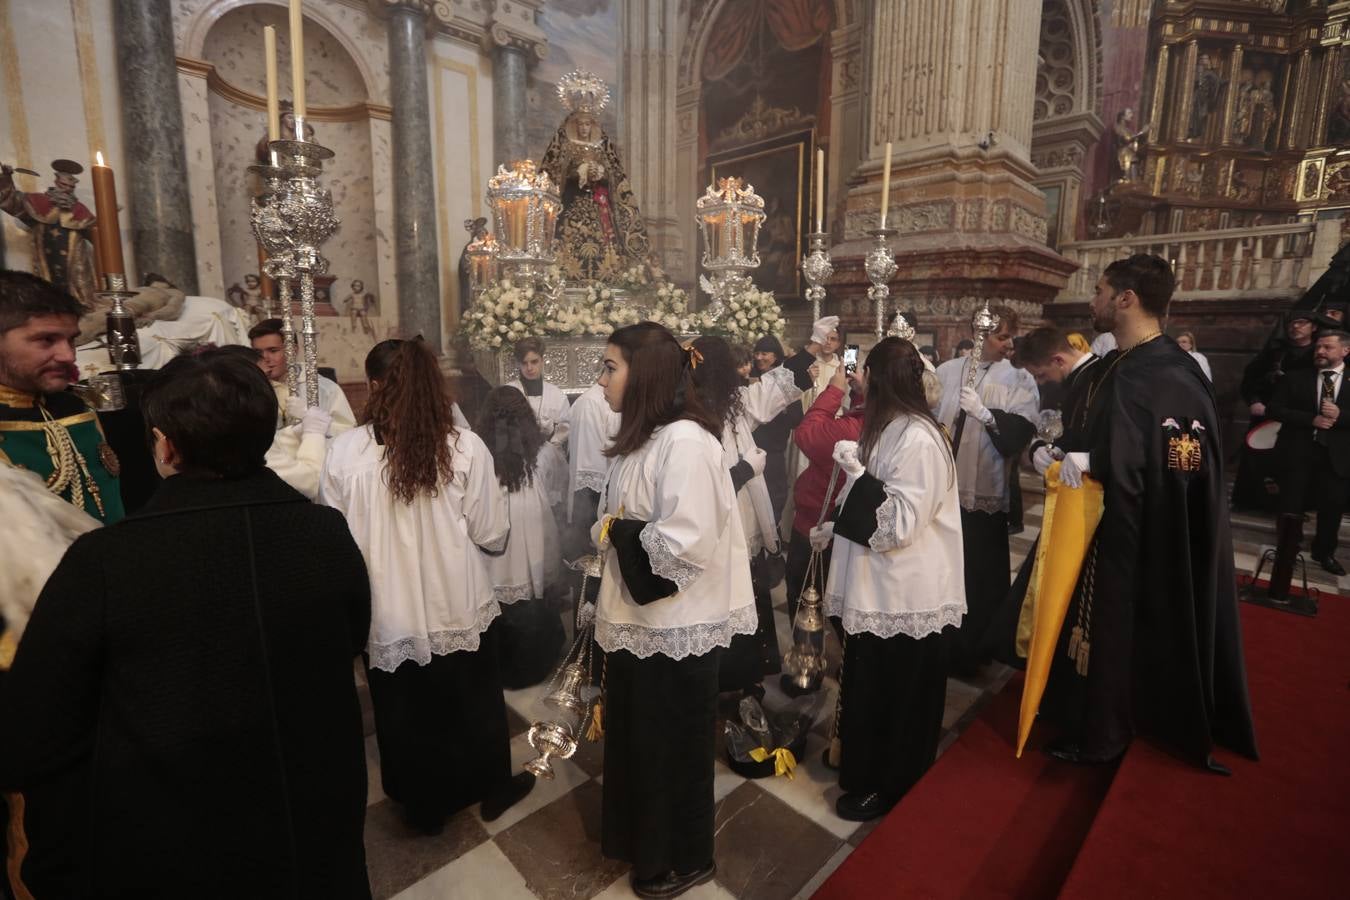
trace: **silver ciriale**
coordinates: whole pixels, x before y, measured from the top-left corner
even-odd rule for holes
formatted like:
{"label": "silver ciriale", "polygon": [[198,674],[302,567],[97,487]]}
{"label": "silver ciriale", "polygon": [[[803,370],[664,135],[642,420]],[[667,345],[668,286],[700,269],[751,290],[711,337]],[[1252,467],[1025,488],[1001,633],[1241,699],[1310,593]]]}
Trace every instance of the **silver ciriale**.
{"label": "silver ciriale", "polygon": [[802,261],[801,270],[809,286],[805,292],[806,297],[812,306],[812,320],[817,322],[822,316],[822,305],[826,295],[826,284],[834,273],[832,262],[827,243],[829,235],[824,232],[815,232],[809,235],[811,252]]}
{"label": "silver ciriale", "polygon": [[887,301],[890,293],[888,283],[898,271],[893,250],[889,247],[888,238],[896,234],[896,230],[882,228],[867,232],[875,238],[876,244],[866,255],[864,265],[865,271],[872,285],[868,290],[868,297],[873,302],[875,310],[875,327],[876,337],[879,342],[885,335],[888,317],[886,313]]}

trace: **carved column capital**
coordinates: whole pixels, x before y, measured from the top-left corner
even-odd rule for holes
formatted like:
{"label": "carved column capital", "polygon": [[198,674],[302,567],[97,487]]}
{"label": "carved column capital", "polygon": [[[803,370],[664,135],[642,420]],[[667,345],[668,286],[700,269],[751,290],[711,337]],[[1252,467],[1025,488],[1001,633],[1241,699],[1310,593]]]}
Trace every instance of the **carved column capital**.
{"label": "carved column capital", "polygon": [[497,0],[491,6],[485,25],[484,42],[489,48],[506,47],[527,51],[536,61],[546,59],[548,51],[547,37],[538,22],[538,17],[542,9],[544,0]]}

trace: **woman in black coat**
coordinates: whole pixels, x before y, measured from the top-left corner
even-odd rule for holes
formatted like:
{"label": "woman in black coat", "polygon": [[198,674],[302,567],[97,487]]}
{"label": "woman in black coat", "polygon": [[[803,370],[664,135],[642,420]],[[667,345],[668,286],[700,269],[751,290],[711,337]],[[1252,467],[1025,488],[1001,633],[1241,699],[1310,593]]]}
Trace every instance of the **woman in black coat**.
{"label": "woman in black coat", "polygon": [[232,354],[214,351],[170,362],[145,390],[143,409],[163,484],[139,514],[82,536],[71,546],[37,600],[0,698],[5,737],[0,743],[0,787],[13,794],[11,824],[26,831],[27,854],[13,859],[25,841],[11,841],[10,873],[36,898],[163,896],[188,897],[369,898],[362,837],[367,791],[362,727],[352,663],[365,644],[371,611],[365,563],[339,512],[312,504],[263,466],[277,416],[276,395],[257,366]]}

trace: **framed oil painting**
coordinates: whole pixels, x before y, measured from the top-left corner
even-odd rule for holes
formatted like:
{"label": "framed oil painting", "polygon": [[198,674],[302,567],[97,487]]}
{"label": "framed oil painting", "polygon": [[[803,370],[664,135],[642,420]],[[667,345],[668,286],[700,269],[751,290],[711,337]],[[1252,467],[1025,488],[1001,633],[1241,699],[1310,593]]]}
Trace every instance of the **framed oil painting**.
{"label": "framed oil painting", "polygon": [[750,273],[760,290],[772,291],[779,301],[801,298],[803,289],[800,272],[800,261],[806,248],[809,225],[810,160],[814,133],[809,129],[752,145],[728,150],[709,156],[710,183],[716,184],[719,178],[735,176],[750,184],[764,200],[766,217],[759,239],[760,267]]}

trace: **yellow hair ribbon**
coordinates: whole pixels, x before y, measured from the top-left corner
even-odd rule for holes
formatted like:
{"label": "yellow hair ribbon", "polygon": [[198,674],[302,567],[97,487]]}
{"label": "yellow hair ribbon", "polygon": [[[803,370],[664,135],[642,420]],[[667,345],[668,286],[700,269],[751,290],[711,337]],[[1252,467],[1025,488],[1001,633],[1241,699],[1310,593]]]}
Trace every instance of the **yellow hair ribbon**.
{"label": "yellow hair ribbon", "polygon": [[689,356],[690,368],[695,369],[702,363],[704,358],[702,353],[697,348],[691,341],[681,346]]}
{"label": "yellow hair ribbon", "polygon": [[754,762],[764,762],[772,756],[774,760],[775,776],[785,776],[791,781],[794,777],[794,770],[797,766],[797,762],[792,752],[787,747],[780,747],[770,752],[761,746],[751,750],[749,756]]}

